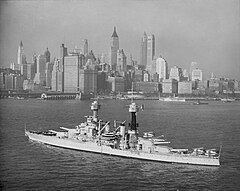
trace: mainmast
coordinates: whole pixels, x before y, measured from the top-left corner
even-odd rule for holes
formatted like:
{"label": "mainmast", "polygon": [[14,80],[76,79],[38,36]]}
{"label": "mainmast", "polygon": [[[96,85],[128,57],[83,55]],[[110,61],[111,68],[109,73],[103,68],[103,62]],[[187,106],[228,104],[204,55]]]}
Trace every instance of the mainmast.
{"label": "mainmast", "polygon": [[130,130],[133,131],[137,131],[137,125],[136,118],[136,114],[139,110],[139,107],[135,104],[137,103],[132,102],[129,106],[129,112],[131,113],[131,117]]}
{"label": "mainmast", "polygon": [[129,113],[131,113],[131,123],[129,124],[130,128],[129,132],[128,130],[129,140],[129,144],[130,148],[136,148],[136,147],[138,143],[138,131],[137,129],[138,125],[136,119],[136,115],[139,110],[140,107],[139,106],[138,107],[136,103],[132,102],[129,106]]}

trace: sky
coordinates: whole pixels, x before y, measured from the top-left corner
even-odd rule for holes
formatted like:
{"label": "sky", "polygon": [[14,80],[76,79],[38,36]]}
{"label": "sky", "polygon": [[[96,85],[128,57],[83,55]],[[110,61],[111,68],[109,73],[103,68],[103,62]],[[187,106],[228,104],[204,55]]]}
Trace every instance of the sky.
{"label": "sky", "polygon": [[95,55],[104,53],[108,54],[110,47],[110,39],[113,32],[113,27],[116,26],[118,37],[119,35],[120,48],[123,49],[128,59],[132,53],[133,59],[139,61],[140,55],[140,42],[144,32],[148,35],[154,34],[156,43],[156,57],[163,56],[168,63],[169,67],[178,66],[189,70],[190,63],[194,61],[198,63],[199,68],[203,70],[204,78],[209,77],[212,72],[218,77],[225,77],[240,80],[240,6],[239,0],[77,0],[52,0],[36,1],[32,0],[24,1],[21,0],[17,1],[9,0],[11,1],[0,1],[0,66],[9,67],[12,62],[17,63],[17,51],[21,40],[23,41],[24,51],[27,57],[27,61],[31,63],[32,53],[43,54],[47,47],[51,53],[52,58],[60,55],[60,46],[63,42],[70,52],[75,47],[82,47],[82,39],[88,39],[89,46],[89,50],[93,50]]}

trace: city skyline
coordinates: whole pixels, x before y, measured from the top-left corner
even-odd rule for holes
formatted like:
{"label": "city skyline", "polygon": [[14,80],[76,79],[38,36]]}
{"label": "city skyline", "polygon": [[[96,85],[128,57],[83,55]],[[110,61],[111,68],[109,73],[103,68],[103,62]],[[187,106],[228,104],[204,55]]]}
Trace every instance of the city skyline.
{"label": "city skyline", "polygon": [[[31,61],[33,53],[42,54],[48,46],[51,53],[52,57],[60,57],[59,47],[63,42],[70,52],[77,45],[78,48],[82,46],[83,39],[88,39],[88,51],[92,50],[95,54],[99,55],[103,53],[108,55],[110,38],[114,26],[116,26],[118,35],[120,36],[119,46],[123,49],[128,59],[132,53],[133,59],[139,62],[141,38],[144,31],[155,36],[156,51],[155,56],[158,57],[161,55],[166,59],[170,67],[177,65],[182,68],[189,68],[191,62],[197,62],[199,66],[203,70],[205,77],[209,77],[212,72],[219,77],[226,77],[238,79],[240,75],[239,34],[239,1],[191,1],[149,1],[145,2],[141,1],[109,1],[105,0],[100,2],[96,1],[72,1],[69,3],[62,1],[57,2],[49,1],[39,2],[35,1],[5,2],[1,2],[0,33],[1,50],[0,57],[0,66],[9,67],[11,62],[17,63],[17,52],[20,40],[24,42],[24,51],[27,57],[27,62]],[[63,22],[56,22],[60,19]],[[38,9],[42,11],[37,12]]]}

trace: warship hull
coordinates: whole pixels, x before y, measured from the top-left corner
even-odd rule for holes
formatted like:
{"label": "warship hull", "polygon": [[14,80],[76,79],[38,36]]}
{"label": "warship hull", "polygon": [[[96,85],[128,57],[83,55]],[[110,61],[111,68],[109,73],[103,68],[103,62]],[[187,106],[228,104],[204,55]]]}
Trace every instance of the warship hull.
{"label": "warship hull", "polygon": [[30,140],[35,141],[49,145],[63,148],[68,149],[83,151],[109,155],[137,159],[153,161],[173,163],[191,164],[195,165],[214,166],[220,166],[219,158],[215,158],[206,156],[197,156],[185,154],[171,153],[149,152],[137,150],[138,149],[123,149],[123,150],[110,147],[110,146],[98,144],[96,141],[90,141],[84,142],[76,139],[66,138],[59,138],[55,136],[47,136],[45,135],[32,133],[28,131],[25,131],[25,134]]}

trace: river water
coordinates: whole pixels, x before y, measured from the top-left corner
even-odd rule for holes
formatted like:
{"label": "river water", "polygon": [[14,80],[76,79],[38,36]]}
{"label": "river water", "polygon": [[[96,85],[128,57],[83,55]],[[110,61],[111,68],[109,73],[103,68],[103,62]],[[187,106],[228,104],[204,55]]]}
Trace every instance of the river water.
{"label": "river water", "polygon": [[[136,102],[146,105],[144,111],[140,111],[137,116],[140,132],[153,131],[159,135],[164,134],[166,139],[171,141],[171,146],[178,148],[192,148],[196,147],[219,148],[222,143],[221,167],[211,167],[154,162],[123,158],[57,148],[30,141],[24,135],[24,128],[26,123],[27,129],[40,130],[52,129],[57,131],[59,126],[74,127],[85,120],[84,116],[91,115],[90,106],[91,100],[86,101],[74,100],[48,100],[28,99],[24,100],[10,99],[0,100],[1,113],[0,138],[0,190],[180,190],[240,190],[240,102],[224,103],[211,101],[208,105],[194,105],[190,102],[182,103],[167,103],[154,100]],[[100,118],[106,121],[120,120],[127,120],[127,125],[131,119],[126,106],[130,103],[126,100],[100,100],[101,105]]]}

